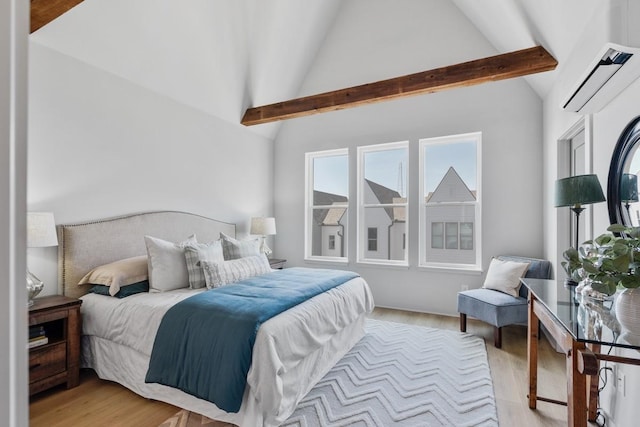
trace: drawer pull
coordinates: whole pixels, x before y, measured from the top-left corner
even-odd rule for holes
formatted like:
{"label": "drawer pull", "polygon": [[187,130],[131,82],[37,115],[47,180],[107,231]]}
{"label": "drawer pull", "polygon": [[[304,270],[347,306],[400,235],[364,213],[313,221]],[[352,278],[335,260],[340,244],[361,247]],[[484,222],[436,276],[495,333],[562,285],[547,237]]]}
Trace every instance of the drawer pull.
{"label": "drawer pull", "polygon": [[41,364],[39,363],[37,364],[36,364],[29,366],[29,370],[32,370],[37,368],[41,366]]}

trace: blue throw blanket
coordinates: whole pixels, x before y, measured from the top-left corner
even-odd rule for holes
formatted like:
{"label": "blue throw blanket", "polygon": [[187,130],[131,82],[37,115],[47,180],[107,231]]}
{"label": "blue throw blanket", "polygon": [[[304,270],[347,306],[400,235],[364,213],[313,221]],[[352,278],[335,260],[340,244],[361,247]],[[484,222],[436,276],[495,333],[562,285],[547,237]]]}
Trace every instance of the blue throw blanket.
{"label": "blue throw blanket", "polygon": [[260,325],[272,317],[313,297],[358,276],[357,273],[335,270],[300,268],[289,268],[258,276],[192,296],[171,307],[163,317],[155,339],[146,379],[146,383],[158,383],[177,388],[196,397],[215,403],[219,408],[229,412],[239,412],[252,359],[253,345]]}

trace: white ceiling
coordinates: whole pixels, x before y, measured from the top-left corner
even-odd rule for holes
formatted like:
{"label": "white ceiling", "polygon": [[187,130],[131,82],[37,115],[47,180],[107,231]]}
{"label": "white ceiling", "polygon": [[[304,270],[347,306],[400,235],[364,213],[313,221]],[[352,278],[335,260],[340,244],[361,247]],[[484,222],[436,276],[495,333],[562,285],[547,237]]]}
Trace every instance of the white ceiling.
{"label": "white ceiling", "polygon": [[[233,123],[239,123],[246,108],[285,100],[299,96],[316,55],[344,7],[360,7],[362,19],[366,19],[366,9],[372,5],[411,12],[412,3],[430,1],[433,5],[431,13],[437,13],[438,0],[194,0],[187,2],[174,0],[87,0],[31,35],[32,41],[193,107]],[[452,0],[455,5],[500,54],[541,44],[562,64],[579,38],[600,0]],[[555,71],[527,77],[527,81],[542,98],[554,82]],[[252,126],[253,131],[271,138],[276,135],[278,124]],[[443,41],[432,37],[424,43],[439,43]],[[362,36],[371,36],[376,29],[370,29]],[[401,19],[402,13],[394,13],[394,19]]]}

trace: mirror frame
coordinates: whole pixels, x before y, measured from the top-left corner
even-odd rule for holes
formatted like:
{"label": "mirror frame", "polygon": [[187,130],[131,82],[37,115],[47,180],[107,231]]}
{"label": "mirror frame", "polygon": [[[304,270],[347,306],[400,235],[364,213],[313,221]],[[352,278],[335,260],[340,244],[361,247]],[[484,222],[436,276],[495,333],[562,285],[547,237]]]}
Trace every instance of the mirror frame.
{"label": "mirror frame", "polygon": [[620,184],[622,176],[626,172],[624,169],[629,156],[633,153],[636,148],[640,149],[640,115],[629,122],[621,134],[613,151],[608,177],[607,194],[609,217],[611,224],[622,224],[628,226],[632,226],[628,213],[623,207],[620,196]]}

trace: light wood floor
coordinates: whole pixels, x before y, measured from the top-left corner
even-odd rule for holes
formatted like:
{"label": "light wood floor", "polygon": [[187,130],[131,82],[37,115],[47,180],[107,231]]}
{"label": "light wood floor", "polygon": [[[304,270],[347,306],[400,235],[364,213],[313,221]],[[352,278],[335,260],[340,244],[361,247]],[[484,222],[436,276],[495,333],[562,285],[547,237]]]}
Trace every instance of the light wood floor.
{"label": "light wood floor", "polygon": [[[143,399],[120,385],[98,379],[93,370],[81,370],[81,385],[66,391],[63,386],[32,396],[30,404],[30,426],[35,427],[71,426],[76,427],[156,427],[180,409],[164,403]],[[538,427],[566,427],[566,407],[540,402],[534,412],[527,407],[527,387],[526,328],[519,326],[503,327],[503,349],[496,349],[493,345],[493,330],[489,325],[469,319],[467,331],[485,339],[494,387],[500,426],[505,427],[515,426]],[[566,400],[565,364],[562,354],[556,353],[543,337],[539,346],[538,395],[560,400]],[[376,308],[371,317],[383,320],[454,330],[458,330],[459,318]]]}

